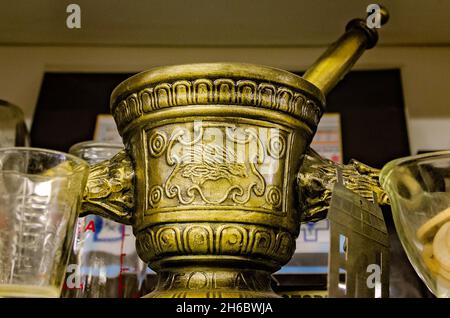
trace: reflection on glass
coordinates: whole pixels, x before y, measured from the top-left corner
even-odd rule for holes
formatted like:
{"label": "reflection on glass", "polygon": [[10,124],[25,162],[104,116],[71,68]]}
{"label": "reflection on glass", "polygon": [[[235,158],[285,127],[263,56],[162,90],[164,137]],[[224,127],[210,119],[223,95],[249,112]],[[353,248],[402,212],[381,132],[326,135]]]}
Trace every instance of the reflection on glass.
{"label": "reflection on glass", "polygon": [[63,153],[33,148],[2,148],[0,152],[0,296],[13,297],[59,297],[71,246],[73,239],[74,227],[78,210],[88,173],[88,164],[81,159]]}
{"label": "reflection on glass", "polygon": [[[71,261],[67,269],[66,282],[62,297],[71,297],[88,298],[99,297],[124,298],[139,297],[143,295],[144,281],[146,273],[147,265],[140,260],[135,250],[135,240],[131,226],[126,226],[96,215],[90,215],[78,219],[76,239],[73,246]],[[71,146],[70,153],[79,157],[93,164],[110,158],[123,149],[123,145],[88,141]]]}

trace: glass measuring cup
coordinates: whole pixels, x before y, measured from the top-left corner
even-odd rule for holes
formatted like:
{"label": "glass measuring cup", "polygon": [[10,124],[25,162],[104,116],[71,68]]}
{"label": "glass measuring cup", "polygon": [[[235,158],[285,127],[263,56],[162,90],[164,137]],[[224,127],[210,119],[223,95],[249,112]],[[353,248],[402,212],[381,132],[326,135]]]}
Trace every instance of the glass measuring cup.
{"label": "glass measuring cup", "polygon": [[72,242],[77,213],[88,174],[88,166],[86,162],[74,156],[59,152],[35,148],[1,148],[0,153],[0,296],[9,297],[59,297]]}
{"label": "glass measuring cup", "polygon": [[[71,259],[67,268],[66,280],[62,297],[90,298],[95,297],[129,298],[142,296],[147,265],[139,259],[135,249],[135,238],[132,232],[132,227],[121,224],[99,216],[90,215],[78,219],[76,239],[73,246]],[[123,145],[90,141],[86,141],[72,146],[69,152],[85,160],[90,164],[96,163],[110,158],[123,149]]]}

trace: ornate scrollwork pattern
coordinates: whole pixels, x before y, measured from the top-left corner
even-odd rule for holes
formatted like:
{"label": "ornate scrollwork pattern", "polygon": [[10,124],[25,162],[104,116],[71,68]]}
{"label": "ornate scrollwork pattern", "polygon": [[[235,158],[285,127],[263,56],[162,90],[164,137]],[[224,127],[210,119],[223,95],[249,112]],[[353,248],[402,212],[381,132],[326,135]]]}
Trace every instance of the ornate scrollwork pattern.
{"label": "ornate scrollwork pattern", "polygon": [[112,158],[91,166],[85,192],[83,198],[80,214],[82,216],[92,213],[100,215],[125,224],[131,224],[134,205],[134,173],[132,163],[125,150],[122,150]]}
{"label": "ornate scrollwork pattern", "polygon": [[266,194],[266,201],[272,206],[276,208],[279,208],[281,205],[283,196],[280,190],[277,186],[270,186]]}
{"label": "ornate scrollwork pattern", "polygon": [[284,157],[286,150],[286,141],[284,136],[278,133],[274,133],[269,140],[268,147],[268,151],[269,155],[276,159],[280,159]]}
{"label": "ornate scrollwork pattern", "polygon": [[[158,177],[147,175],[149,192],[146,196],[151,210],[147,213],[155,213],[164,208],[180,209],[184,206],[197,206],[201,205],[239,207],[248,204],[256,210],[268,213],[282,212],[283,193],[282,188],[285,174],[288,132],[279,129],[255,126],[229,124],[207,121],[197,125],[193,123],[182,125],[164,126],[164,129],[154,128],[144,133],[148,136],[149,167]],[[264,169],[269,173],[271,182],[267,184],[266,177],[261,173]]]}
{"label": "ornate scrollwork pattern", "polygon": [[271,280],[269,272],[253,269],[237,269],[232,271],[215,268],[201,268],[197,269],[181,269],[177,271],[170,270],[161,270],[157,285],[153,292],[145,297],[151,298],[156,297],[189,298],[196,298],[200,296],[211,298],[236,297],[240,298],[245,297],[259,298],[276,297],[270,287]]}
{"label": "ornate scrollwork pattern", "polygon": [[[265,181],[263,177],[255,166],[256,163],[251,161],[239,161],[236,153],[229,147],[215,143],[211,143],[199,142],[203,139],[204,133],[204,125],[208,126],[208,124],[203,124],[197,130],[197,135],[193,141],[189,140],[186,130],[176,133],[176,138],[172,138],[167,150],[168,164],[174,166],[173,170],[166,181],[164,186],[166,196],[170,198],[177,197],[181,204],[190,204],[194,202],[196,195],[200,196],[203,202],[210,204],[220,204],[230,198],[234,203],[241,204],[248,202],[252,192],[260,196],[264,193],[266,185]],[[212,193],[208,194],[204,186],[207,181],[215,181],[226,180],[230,185],[215,190],[222,195],[218,196]],[[225,135],[233,142],[245,144],[251,141],[255,138],[259,141],[258,137],[251,134],[244,134],[242,141],[236,138],[230,132]],[[178,154],[172,149],[179,144],[182,148],[181,155]],[[251,182],[245,182],[244,180],[249,179],[250,175],[255,179]],[[181,179],[189,179],[189,183],[182,182]],[[182,189],[184,185],[188,187],[184,190]],[[241,184],[247,184],[246,188]],[[230,129],[230,127],[225,127],[225,129]]]}
{"label": "ornate scrollwork pattern", "polygon": [[295,248],[295,240],[291,233],[281,230],[257,225],[212,223],[199,223],[189,224],[177,223],[152,226],[140,231],[137,235],[137,249],[140,257],[149,262],[161,259],[171,255],[185,255],[189,257],[193,255],[221,255],[225,256],[230,255],[247,257],[256,256],[272,259],[282,265],[290,259]]}
{"label": "ornate scrollwork pattern", "polygon": [[327,213],[331,198],[333,186],[337,179],[337,169],[341,169],[344,186],[372,202],[374,201],[374,193],[376,202],[382,205],[389,204],[388,196],[379,184],[379,170],[375,169],[355,160],[351,160],[348,165],[341,165],[327,159],[323,158],[309,147],[304,157],[303,163],[297,177],[301,217],[301,222],[314,222],[326,218]]}
{"label": "ornate scrollwork pattern", "polygon": [[144,114],[164,108],[178,106],[223,104],[240,106],[255,106],[280,111],[296,117],[309,125],[314,131],[322,115],[323,110],[319,102],[307,97],[301,92],[282,85],[245,79],[237,80],[230,78],[211,79],[203,78],[192,80],[180,80],[172,82],[162,83],[142,89],[136,93],[131,94],[112,106],[112,113],[118,125],[120,131],[132,121]]}
{"label": "ornate scrollwork pattern", "polygon": [[150,189],[149,198],[149,202],[151,207],[157,207],[163,196],[164,189],[160,186],[159,185],[155,185]]}
{"label": "ornate scrollwork pattern", "polygon": [[150,153],[153,157],[157,157],[161,156],[164,152],[166,148],[167,144],[167,137],[164,132],[159,131],[155,131],[149,138],[149,149]]}

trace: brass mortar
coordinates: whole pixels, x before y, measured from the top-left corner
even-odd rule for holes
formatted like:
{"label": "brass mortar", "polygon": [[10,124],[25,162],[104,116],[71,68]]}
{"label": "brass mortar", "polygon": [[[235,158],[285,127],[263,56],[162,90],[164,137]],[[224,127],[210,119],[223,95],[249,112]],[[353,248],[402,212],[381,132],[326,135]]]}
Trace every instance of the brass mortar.
{"label": "brass mortar", "polygon": [[[91,167],[81,214],[95,213],[132,226],[137,239],[136,246],[139,256],[158,273],[158,285],[148,297],[277,297],[270,287],[270,274],[288,262],[293,253],[301,222],[324,218],[337,165],[321,158],[308,148],[325,108],[325,94],[344,76],[366,48],[374,47],[378,32],[367,27],[364,20],[356,19],[349,23],[345,34],[308,70],[303,78],[286,71],[257,65],[229,63],[197,64],[161,67],[137,74],[120,84],[111,95],[111,110],[127,149],[111,159]],[[386,202],[386,198],[378,183],[378,171],[357,162],[342,167],[346,185],[370,199],[374,190],[380,203]],[[383,10],[383,22],[388,18]]]}

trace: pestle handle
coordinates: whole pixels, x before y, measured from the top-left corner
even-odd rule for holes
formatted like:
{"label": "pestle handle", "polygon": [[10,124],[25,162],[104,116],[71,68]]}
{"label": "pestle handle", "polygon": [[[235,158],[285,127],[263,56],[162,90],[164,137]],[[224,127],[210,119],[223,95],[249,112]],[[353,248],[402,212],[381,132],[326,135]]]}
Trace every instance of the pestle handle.
{"label": "pestle handle", "polygon": [[[376,29],[369,27],[366,20],[362,19],[354,19],[349,22],[346,27],[346,32],[321,55],[317,61],[306,71],[303,78],[316,86],[326,95],[348,72],[366,49],[369,49],[375,46],[378,40],[378,33]],[[389,13],[384,7],[380,6],[380,25],[386,24],[389,19]]]}

